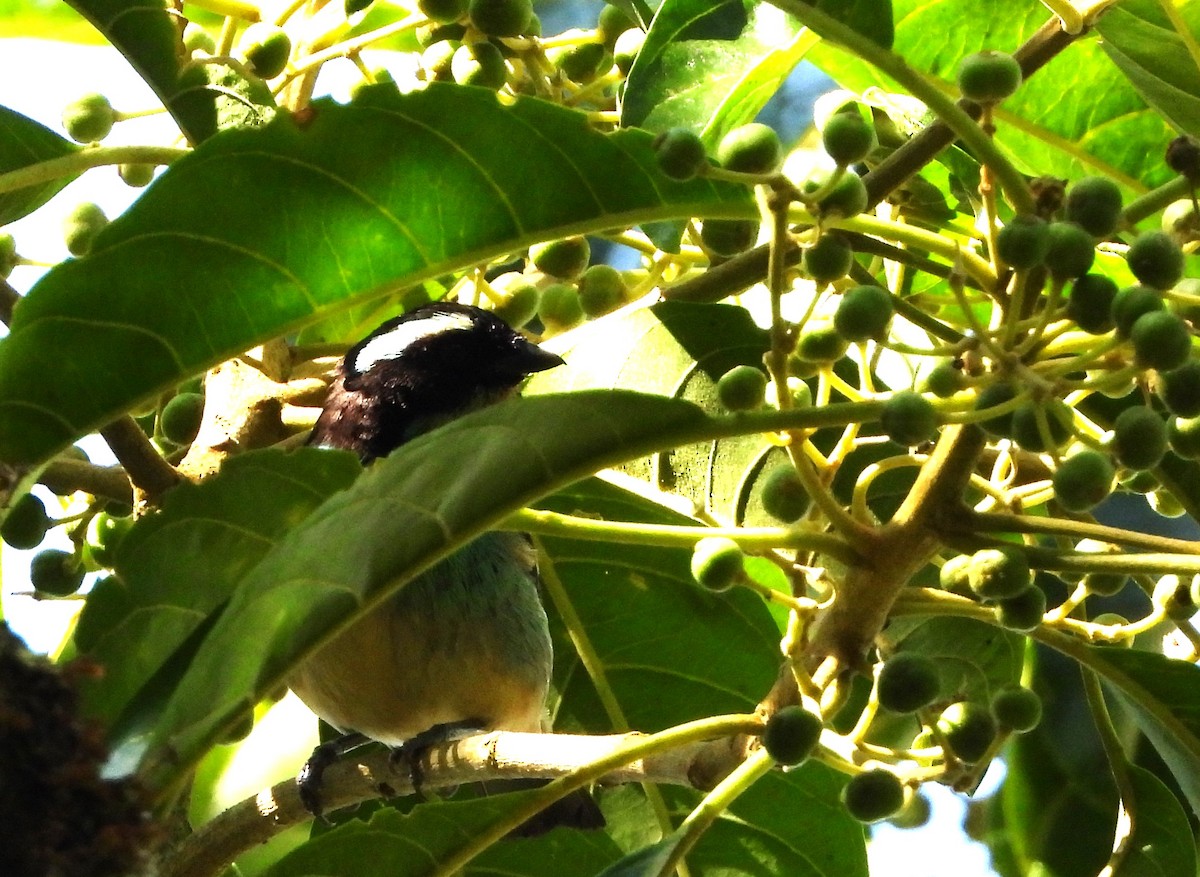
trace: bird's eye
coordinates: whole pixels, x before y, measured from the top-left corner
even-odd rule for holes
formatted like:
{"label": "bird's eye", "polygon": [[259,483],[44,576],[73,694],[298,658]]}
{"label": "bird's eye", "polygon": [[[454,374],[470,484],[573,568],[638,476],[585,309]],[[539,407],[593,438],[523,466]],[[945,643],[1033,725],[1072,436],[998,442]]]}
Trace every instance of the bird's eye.
{"label": "bird's eye", "polygon": [[448,332],[471,329],[474,324],[470,315],[462,313],[435,313],[415,319],[403,320],[380,332],[367,338],[356,347],[346,359],[354,372],[362,375],[382,361],[397,359],[414,344]]}

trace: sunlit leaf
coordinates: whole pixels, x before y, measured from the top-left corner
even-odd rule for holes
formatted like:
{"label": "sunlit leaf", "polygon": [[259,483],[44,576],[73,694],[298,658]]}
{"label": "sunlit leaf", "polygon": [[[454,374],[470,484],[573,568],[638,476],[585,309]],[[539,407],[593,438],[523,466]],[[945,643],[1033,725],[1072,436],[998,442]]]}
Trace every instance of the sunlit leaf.
{"label": "sunlit leaf", "polygon": [[[0,107],[0,174],[31,166],[41,162],[68,155],[80,148],[42,125],[6,107]],[[78,175],[64,175],[53,180],[0,193],[0,227],[32,212],[50,199]]]}

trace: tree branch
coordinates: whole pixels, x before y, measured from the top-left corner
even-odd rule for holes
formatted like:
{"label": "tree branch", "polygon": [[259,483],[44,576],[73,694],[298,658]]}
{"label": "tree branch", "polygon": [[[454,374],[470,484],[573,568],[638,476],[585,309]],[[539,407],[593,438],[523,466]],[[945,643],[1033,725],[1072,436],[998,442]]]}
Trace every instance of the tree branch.
{"label": "tree branch", "polygon": [[100,434],[108,444],[114,455],[128,473],[129,479],[137,489],[144,492],[152,503],[164,493],[182,480],[179,474],[158,452],[132,417],[123,416],[102,428]]}

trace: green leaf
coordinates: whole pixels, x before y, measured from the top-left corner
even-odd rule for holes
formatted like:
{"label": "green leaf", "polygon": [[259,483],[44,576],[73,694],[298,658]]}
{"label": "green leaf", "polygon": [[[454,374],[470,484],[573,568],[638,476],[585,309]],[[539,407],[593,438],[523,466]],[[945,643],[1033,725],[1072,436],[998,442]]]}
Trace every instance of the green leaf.
{"label": "green leaf", "polygon": [[455,270],[517,250],[542,238],[704,213],[718,204],[752,210],[745,187],[703,181],[671,182],[658,171],[647,131],[624,131],[607,136],[588,126],[585,114],[529,98],[505,108],[485,89],[435,85],[407,96],[380,86],[349,106],[318,100],[305,127],[283,117],[262,128],[225,131],[170,167],[132,208],[101,231],[89,256],[65,262],[45,276],[22,302],[0,351],[0,457],[11,463],[38,461],[178,381],[274,337]]}
{"label": "green leaf", "polygon": [[628,77],[622,100],[622,124],[660,131],[682,126],[698,131],[711,151],[728,131],[755,118],[813,42],[796,21],[771,5],[740,0],[664,0],[647,34],[646,41]]}
{"label": "green leaf", "polygon": [[1126,809],[1131,811],[1134,827],[1132,835],[1127,840],[1128,853],[1113,877],[1195,877],[1197,864],[1196,848],[1186,813],[1170,790],[1150,772],[1133,765],[1128,765],[1129,779],[1133,787],[1134,801],[1125,802]]}
{"label": "green leaf", "polygon": [[893,619],[884,635],[895,642],[897,650],[917,653],[934,660],[941,678],[941,693],[947,699],[965,699],[987,705],[998,689],[1018,682],[1023,661],[1025,639],[1021,636],[974,619],[944,617],[919,619]]}
{"label": "green leaf", "polygon": [[[76,152],[79,147],[39,123],[5,107],[0,106],[0,174],[12,171]],[[34,211],[49,200],[78,175],[71,175],[10,191],[0,192],[0,227]]]}
{"label": "green leaf", "polygon": [[1200,29],[1200,8],[1186,4],[1179,6],[1178,11],[1190,31],[1186,39],[1176,29],[1156,0],[1130,0],[1117,6],[1097,21],[1096,28],[1103,38],[1101,46],[1145,100],[1177,128],[1191,134],[1200,133],[1200,69],[1197,58],[1188,51],[1188,44],[1195,45],[1196,34]]}
{"label": "green leaf", "polygon": [[631,393],[595,391],[515,400],[467,415],[409,443],[368,469],[352,488],[337,494],[288,532],[242,580],[217,624],[205,639],[160,720],[152,742],[158,747],[148,769],[152,788],[167,784],[188,768],[239,714],[281,684],[291,667],[339,626],[378,603],[408,580],[516,508],[607,465],[704,431],[707,421],[697,408],[684,402]]}
{"label": "green leaf", "polygon": [[895,37],[893,4],[892,0],[815,0],[802,0],[847,25],[885,49],[892,48]]}
{"label": "green leaf", "polygon": [[104,674],[83,687],[86,712],[108,725],[113,724],[136,695],[182,645],[228,600],[239,580],[254,567],[278,540],[329,496],[349,486],[361,469],[355,456],[347,453],[304,448],[291,452],[264,450],[231,457],[219,472],[197,485],[184,484],[168,493],[161,512],[140,520],[120,544],[116,561],[117,577],[104,580],[89,594],[74,637],[79,650],[104,668]]}

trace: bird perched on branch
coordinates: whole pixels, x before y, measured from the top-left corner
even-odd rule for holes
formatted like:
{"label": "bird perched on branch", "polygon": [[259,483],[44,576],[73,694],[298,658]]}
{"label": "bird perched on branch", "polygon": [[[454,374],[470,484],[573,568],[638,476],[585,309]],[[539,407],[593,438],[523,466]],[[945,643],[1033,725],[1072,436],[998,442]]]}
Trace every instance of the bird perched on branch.
{"label": "bird perched on branch", "polygon": [[[301,791],[313,812],[320,812],[315,788],[324,765],[350,747],[370,739],[411,750],[488,730],[542,731],[553,653],[546,613],[540,600],[535,553],[525,535],[499,532],[480,536],[407,584],[399,593],[328,642],[294,671],[288,685],[315,713],[348,736],[318,749],[300,777]],[[324,406],[310,438],[311,445],[355,451],[366,464],[446,422],[512,395],[527,375],[563,364],[562,359],[530,342],[492,314],[475,307],[439,301],[386,322],[350,350],[338,366]],[[523,833],[533,834],[562,823],[598,828],[604,820],[590,795],[566,797]]]}

